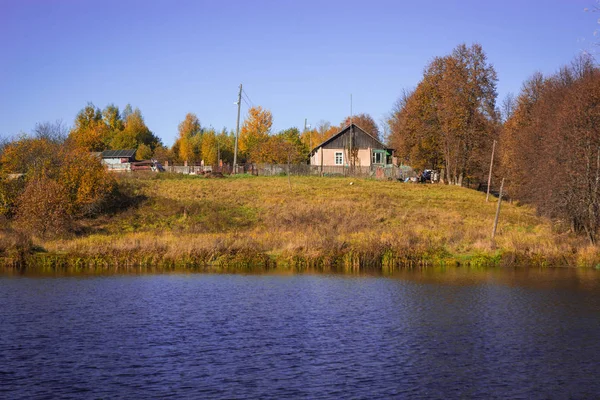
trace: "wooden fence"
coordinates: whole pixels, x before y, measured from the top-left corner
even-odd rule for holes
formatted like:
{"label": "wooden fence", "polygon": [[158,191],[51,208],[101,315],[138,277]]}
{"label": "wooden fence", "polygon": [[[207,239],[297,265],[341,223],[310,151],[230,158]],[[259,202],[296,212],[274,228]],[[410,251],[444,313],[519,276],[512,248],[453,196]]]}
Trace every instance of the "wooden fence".
{"label": "wooden fence", "polygon": [[[412,168],[405,166],[398,167],[393,165],[364,167],[357,166],[353,167],[347,166],[321,166],[302,164],[245,164],[238,166],[238,173],[246,173],[259,176],[270,176],[287,175],[289,170],[289,175],[300,176],[335,176],[358,177],[368,177],[380,179],[404,179],[416,176]],[[218,166],[178,166],[170,165],[164,166],[165,172],[188,174],[200,174],[210,172],[220,172],[224,174],[228,174],[232,173],[232,169],[230,165]]]}
{"label": "wooden fence", "polygon": [[297,164],[292,165],[280,164],[257,164],[252,166],[251,173],[264,176],[285,175],[288,173],[288,167],[290,175],[305,176],[338,176],[361,177],[369,177],[383,179],[402,179],[410,173],[406,168],[400,168],[392,165],[383,167],[359,167],[337,166],[321,166]]}

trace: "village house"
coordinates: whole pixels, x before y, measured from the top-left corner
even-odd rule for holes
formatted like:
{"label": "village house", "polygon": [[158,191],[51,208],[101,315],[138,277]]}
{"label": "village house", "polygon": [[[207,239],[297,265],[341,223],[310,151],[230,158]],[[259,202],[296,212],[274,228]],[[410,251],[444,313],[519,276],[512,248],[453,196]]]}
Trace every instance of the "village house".
{"label": "village house", "polygon": [[380,141],[353,123],[344,128],[336,134],[310,151],[310,164],[315,166],[330,167],[374,167],[379,166],[384,167],[392,164],[393,150],[388,148]]}
{"label": "village house", "polygon": [[100,153],[99,156],[101,158],[102,164],[106,166],[110,171],[131,171],[131,167],[135,159],[136,149],[128,149],[126,150],[106,150]]}

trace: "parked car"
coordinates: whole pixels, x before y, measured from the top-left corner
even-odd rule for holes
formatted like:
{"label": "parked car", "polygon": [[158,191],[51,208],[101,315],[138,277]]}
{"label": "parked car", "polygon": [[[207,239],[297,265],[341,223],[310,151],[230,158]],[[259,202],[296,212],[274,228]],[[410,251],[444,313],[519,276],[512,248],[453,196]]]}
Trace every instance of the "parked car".
{"label": "parked car", "polygon": [[422,173],[420,179],[421,182],[424,183],[428,181],[431,181],[432,173],[433,171],[429,169],[425,169]]}

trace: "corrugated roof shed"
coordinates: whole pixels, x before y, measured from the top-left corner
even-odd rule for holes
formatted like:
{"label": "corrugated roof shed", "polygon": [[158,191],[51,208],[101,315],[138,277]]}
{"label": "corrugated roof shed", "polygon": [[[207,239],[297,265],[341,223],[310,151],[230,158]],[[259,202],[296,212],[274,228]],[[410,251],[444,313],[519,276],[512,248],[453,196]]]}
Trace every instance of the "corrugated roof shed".
{"label": "corrugated roof shed", "polygon": [[101,153],[101,157],[104,158],[131,158],[135,156],[136,150],[134,149],[128,149],[126,150],[106,150]]}

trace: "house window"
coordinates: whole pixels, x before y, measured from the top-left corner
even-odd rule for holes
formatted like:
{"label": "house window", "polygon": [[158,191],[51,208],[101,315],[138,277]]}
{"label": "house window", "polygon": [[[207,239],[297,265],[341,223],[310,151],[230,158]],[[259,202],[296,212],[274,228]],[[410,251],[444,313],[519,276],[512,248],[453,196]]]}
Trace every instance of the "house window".
{"label": "house window", "polygon": [[381,152],[374,151],[372,154],[372,164],[383,164],[383,153]]}
{"label": "house window", "polygon": [[343,152],[336,152],[335,155],[335,165],[343,165]]}

